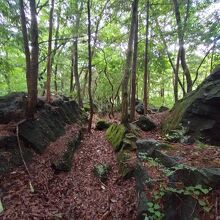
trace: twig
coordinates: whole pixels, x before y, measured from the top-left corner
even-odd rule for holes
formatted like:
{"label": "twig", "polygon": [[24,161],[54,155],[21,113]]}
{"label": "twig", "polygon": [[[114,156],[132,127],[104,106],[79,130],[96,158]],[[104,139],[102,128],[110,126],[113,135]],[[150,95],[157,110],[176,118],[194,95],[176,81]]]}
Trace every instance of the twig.
{"label": "twig", "polygon": [[103,220],[106,219],[106,218],[111,212],[109,208],[102,216],[99,220]]}

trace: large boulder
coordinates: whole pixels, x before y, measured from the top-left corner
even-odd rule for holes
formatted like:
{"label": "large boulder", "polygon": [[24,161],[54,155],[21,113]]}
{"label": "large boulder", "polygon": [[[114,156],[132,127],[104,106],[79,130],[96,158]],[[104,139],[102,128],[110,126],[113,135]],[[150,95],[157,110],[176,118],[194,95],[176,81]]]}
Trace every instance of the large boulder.
{"label": "large boulder", "polygon": [[18,121],[22,119],[24,117],[25,113],[25,105],[27,98],[26,99],[26,94],[22,92],[13,92],[15,93],[10,93],[10,94],[6,96],[0,97],[0,124],[5,124],[10,122],[11,121]]}
{"label": "large boulder", "polygon": [[138,103],[135,107],[136,112],[139,114],[144,114],[144,107],[143,103]]}
{"label": "large boulder", "polygon": [[55,141],[58,137],[64,134],[66,124],[70,124],[76,122],[81,122],[83,118],[81,111],[78,105],[75,101],[60,101],[55,103],[55,102],[50,105],[46,105],[45,108],[38,112],[38,117],[34,120],[27,120],[19,125],[19,135],[22,140],[27,144],[31,146],[37,153],[42,153],[46,147],[51,141]]}
{"label": "large boulder", "polygon": [[76,133],[72,139],[67,145],[66,147],[67,147],[65,151],[60,154],[62,155],[60,155],[53,161],[51,165],[52,167],[57,173],[62,171],[67,172],[71,170],[72,166],[72,161],[73,155],[77,148],[80,143],[81,137],[82,139],[82,134],[81,130],[80,130],[76,132]]}
{"label": "large boulder", "polygon": [[110,123],[107,122],[103,120],[99,120],[96,124],[96,129],[101,131],[104,130],[108,129],[110,127]]}
{"label": "large boulder", "polygon": [[113,148],[115,151],[119,151],[121,149],[123,142],[123,138],[125,137],[126,129],[124,125],[113,124],[107,129],[106,133],[107,139],[111,144]]}
{"label": "large boulder", "polygon": [[206,143],[216,145],[220,145],[220,134],[219,136],[220,128],[220,116],[219,112],[220,102],[220,66],[207,78],[204,81],[197,89],[189,94],[183,99],[176,103],[170,114],[165,121],[162,126],[164,133],[168,133],[173,130],[180,129],[184,128],[186,131],[186,135],[190,135],[194,138]]}
{"label": "large boulder", "polygon": [[156,125],[149,117],[145,116],[140,116],[137,122],[136,123],[138,127],[139,127],[144,131],[150,131],[154,129],[155,127],[156,129]]}

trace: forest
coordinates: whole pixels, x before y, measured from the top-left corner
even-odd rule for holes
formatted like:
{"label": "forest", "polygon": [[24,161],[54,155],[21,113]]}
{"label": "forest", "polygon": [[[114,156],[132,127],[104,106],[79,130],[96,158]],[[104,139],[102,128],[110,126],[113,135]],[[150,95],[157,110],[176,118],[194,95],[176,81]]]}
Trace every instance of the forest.
{"label": "forest", "polygon": [[0,0],[0,220],[77,220],[134,220],[220,220],[220,64],[220,0],[214,0],[37,0]]}

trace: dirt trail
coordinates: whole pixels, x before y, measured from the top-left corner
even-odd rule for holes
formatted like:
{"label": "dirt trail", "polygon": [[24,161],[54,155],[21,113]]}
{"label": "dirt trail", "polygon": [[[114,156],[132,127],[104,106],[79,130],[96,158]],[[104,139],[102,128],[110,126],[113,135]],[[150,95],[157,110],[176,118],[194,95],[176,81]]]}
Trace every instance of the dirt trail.
{"label": "dirt trail", "polygon": [[[51,167],[51,158],[55,157],[65,143],[65,139],[74,134],[75,127],[69,126],[66,138],[62,137],[55,142],[51,144],[46,150],[43,155],[34,155],[32,162],[28,165],[33,178],[32,180],[35,191],[32,194],[29,186],[29,179],[23,166],[19,167],[11,173],[1,177],[0,182],[1,189],[0,194],[1,199],[4,206],[4,211],[0,218],[6,220],[17,220],[35,219],[40,220],[69,219],[67,220],[76,219],[84,220],[89,219],[100,220],[109,219],[113,220],[126,219],[130,220],[135,219],[136,213],[136,209],[135,182],[133,178],[126,181],[121,180],[117,170],[116,159],[112,148],[105,138],[105,132],[95,131],[93,130],[91,134],[85,134],[83,140],[73,158],[73,167],[70,173],[65,173],[55,174]],[[95,177],[92,172],[94,165],[102,162],[110,164],[112,168],[107,181],[103,184]]]}

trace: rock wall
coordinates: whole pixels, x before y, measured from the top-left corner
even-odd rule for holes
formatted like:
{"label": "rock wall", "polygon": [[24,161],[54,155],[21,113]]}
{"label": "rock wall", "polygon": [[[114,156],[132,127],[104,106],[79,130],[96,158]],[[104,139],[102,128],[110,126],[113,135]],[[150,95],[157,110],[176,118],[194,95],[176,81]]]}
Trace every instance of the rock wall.
{"label": "rock wall", "polygon": [[220,66],[206,79],[204,81],[196,90],[192,92],[183,99],[176,103],[170,114],[164,123],[162,127],[164,132],[167,133],[175,129],[180,129],[182,125],[186,129],[186,134],[191,136],[195,139],[197,139],[203,142],[215,145],[220,145],[220,134],[219,136],[220,128],[220,116],[219,112],[220,106]]}
{"label": "rock wall", "polygon": [[[44,100],[39,98],[37,107],[36,120],[23,120],[18,126],[19,135],[22,145],[23,154],[26,160],[31,159],[33,151],[37,153],[42,153],[50,142],[55,140],[65,132],[65,125],[73,123],[81,123],[85,118],[81,110],[75,101],[64,101],[64,99],[56,99],[50,104],[45,103]],[[25,93],[14,93],[0,98],[0,174],[15,166],[22,164],[22,162],[17,142],[16,130],[18,121],[24,119],[26,97]],[[10,132],[6,130],[10,128]]]}

